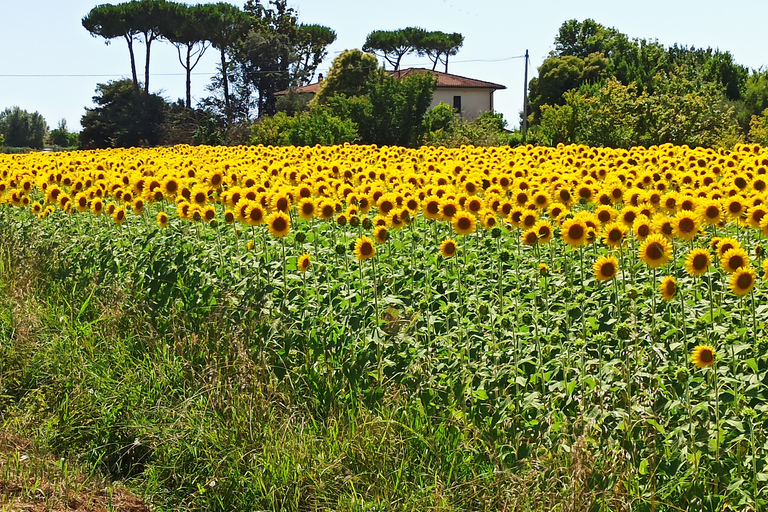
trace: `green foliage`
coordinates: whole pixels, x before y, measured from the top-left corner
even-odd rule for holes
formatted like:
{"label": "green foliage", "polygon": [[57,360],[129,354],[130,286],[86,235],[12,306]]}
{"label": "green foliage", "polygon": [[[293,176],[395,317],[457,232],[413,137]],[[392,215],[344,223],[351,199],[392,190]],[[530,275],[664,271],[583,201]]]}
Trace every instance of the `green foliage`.
{"label": "green foliage", "polygon": [[328,74],[320,84],[319,88],[312,101],[313,104],[325,104],[333,95],[342,94],[348,97],[359,96],[368,93],[368,83],[378,68],[378,62],[374,55],[362,51],[358,49],[344,51],[334,59]]}
{"label": "green foliage", "polygon": [[[530,120],[532,127],[543,122],[544,105],[555,108],[566,104],[566,92],[593,85],[604,87],[613,79],[623,86],[635,85],[637,94],[666,99],[648,106],[658,113],[665,103],[672,109],[674,102],[664,88],[668,82],[658,80],[658,76],[677,76],[689,83],[694,83],[704,96],[711,99],[715,89],[723,91],[723,99],[731,103],[724,110],[733,107],[742,132],[746,133],[750,117],[762,111],[755,104],[763,104],[764,89],[759,86],[759,77],[751,77],[746,67],[737,64],[730,53],[717,50],[690,48],[676,45],[666,48],[657,42],[640,39],[632,40],[614,28],[606,28],[590,18],[582,22],[570,19],[562,25],[555,39],[555,49],[539,68],[539,74],[530,81]],[[569,126],[556,127],[552,124],[557,119],[571,119],[567,111],[557,112],[549,108],[546,126],[538,133],[545,140],[588,139],[600,145],[623,145],[629,134],[626,129],[619,129],[624,134],[614,133],[612,139],[598,140],[590,136],[569,135]],[[667,139],[678,140],[694,138],[690,132],[708,124],[718,125],[721,116],[713,114],[718,120],[687,120],[683,122],[700,127],[683,128],[688,133],[650,135],[648,139],[659,140]],[[729,129],[727,133],[716,134],[702,144],[709,145],[716,139],[732,144],[742,135]],[[591,131],[593,135],[614,129],[605,126]],[[674,116],[674,112],[665,112],[661,117]],[[686,108],[699,111],[698,107],[687,105]],[[663,119],[660,124],[667,124],[669,120]],[[722,106],[722,100],[718,99],[718,105]],[[655,90],[661,84],[662,90]]]}
{"label": "green foliage", "polygon": [[80,140],[83,147],[92,148],[151,146],[159,144],[162,137],[162,128],[167,107],[165,100],[158,95],[134,94],[133,84],[131,80],[122,80],[97,85],[97,95],[93,99],[98,106],[92,109],[86,109],[86,113],[81,120],[83,130],[80,135]]}
{"label": "green foliage", "polygon": [[393,30],[377,30],[369,33],[362,48],[363,52],[369,52],[381,56],[392,66],[394,70],[399,70],[401,60],[403,56],[422,47],[423,42],[427,35],[427,31],[417,27],[406,27],[408,28]]}
{"label": "green foliage", "polygon": [[502,115],[493,111],[485,112],[475,120],[467,121],[458,116],[455,109],[446,104],[442,103],[426,113],[423,125],[424,134],[423,141],[425,145],[455,148],[468,145],[477,146],[502,146],[509,145],[512,141],[511,135],[506,129],[507,124]]}
{"label": "green foliage", "polygon": [[4,144],[13,147],[27,147],[35,149],[42,149],[48,129],[46,122],[38,112],[30,113],[15,105],[14,107],[5,109],[0,115],[0,132],[4,137]]}
{"label": "green foliage", "polygon": [[356,137],[357,127],[351,120],[333,116],[329,108],[322,106],[316,106],[305,113],[297,113],[292,116],[279,112],[273,116],[262,119],[252,126],[250,143],[277,146],[308,146],[321,145],[326,146],[354,142]]}
{"label": "green foliage", "polygon": [[78,133],[69,132],[66,121],[66,119],[61,119],[56,129],[50,131],[49,136],[50,144],[63,148],[73,148],[78,146],[79,142],[79,137]]}
{"label": "green foliage", "polygon": [[750,124],[750,128],[748,136],[748,140],[753,143],[764,145],[768,145],[768,107],[758,116],[756,115],[751,117]]}
{"label": "green foliage", "polygon": [[336,101],[328,104],[337,116],[350,119],[358,125],[358,137],[361,142],[380,145],[390,145],[409,146],[417,144],[422,134],[422,121],[430,105],[437,80],[431,73],[415,73],[396,79],[386,73],[383,69],[379,69],[368,81],[368,94],[357,98],[346,98],[342,96],[336,96]]}
{"label": "green foliage", "polygon": [[693,147],[733,147],[740,139],[734,111],[720,89],[712,82],[692,82],[679,75],[660,75],[654,77],[652,91],[640,92],[635,84],[626,86],[613,79],[603,86],[584,86],[580,89],[565,92],[565,105],[543,105],[541,124],[533,129],[532,137],[543,144],[578,143],[599,146],[628,148],[638,145],[647,146],[668,143]]}

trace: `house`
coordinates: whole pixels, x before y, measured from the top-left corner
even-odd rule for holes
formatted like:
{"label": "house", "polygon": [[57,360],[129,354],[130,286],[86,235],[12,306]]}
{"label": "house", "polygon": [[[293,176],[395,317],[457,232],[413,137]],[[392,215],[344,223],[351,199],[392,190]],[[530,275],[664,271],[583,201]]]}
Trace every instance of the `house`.
{"label": "house", "polygon": [[[455,108],[464,119],[471,120],[476,119],[484,112],[493,110],[493,91],[506,89],[506,87],[498,84],[422,68],[409,68],[396,71],[386,71],[396,79],[407,76],[412,73],[431,73],[437,77],[437,85],[433,94],[433,98],[430,109],[441,103],[445,103]],[[299,94],[309,94],[313,96],[318,91],[322,78],[322,74],[319,82],[296,88],[295,92]],[[285,95],[290,91],[285,90],[275,93],[276,96]]]}

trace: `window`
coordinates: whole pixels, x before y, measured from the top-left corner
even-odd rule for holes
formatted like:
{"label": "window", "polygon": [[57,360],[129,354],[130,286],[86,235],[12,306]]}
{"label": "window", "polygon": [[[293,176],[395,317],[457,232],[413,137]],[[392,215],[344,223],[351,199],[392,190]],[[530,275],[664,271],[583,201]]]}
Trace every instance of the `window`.
{"label": "window", "polygon": [[460,116],[462,113],[461,96],[456,94],[453,98],[453,108],[457,110]]}

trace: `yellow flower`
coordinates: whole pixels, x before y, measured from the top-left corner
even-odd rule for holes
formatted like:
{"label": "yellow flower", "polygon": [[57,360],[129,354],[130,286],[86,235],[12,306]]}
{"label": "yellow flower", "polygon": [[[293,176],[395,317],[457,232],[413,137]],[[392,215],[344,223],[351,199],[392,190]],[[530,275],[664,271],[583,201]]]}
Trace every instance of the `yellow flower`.
{"label": "yellow flower", "polygon": [[619,261],[613,256],[602,256],[593,264],[593,273],[596,279],[602,281],[612,280],[617,274],[619,267]]}
{"label": "yellow flower", "polygon": [[721,266],[726,273],[733,273],[743,267],[749,266],[749,257],[745,250],[739,247],[735,247],[725,252],[721,257]]}
{"label": "yellow flower", "polygon": [[707,270],[711,263],[710,251],[705,248],[694,248],[687,255],[685,263],[685,268],[687,273],[692,276],[700,276],[706,274]]}
{"label": "yellow flower", "polygon": [[160,211],[157,215],[156,220],[159,227],[164,228],[168,225],[168,216],[166,212]]}
{"label": "yellow flower", "polygon": [[457,251],[457,245],[454,239],[447,239],[442,242],[440,247],[440,251],[443,257],[449,258],[455,255]]}
{"label": "yellow flower", "polygon": [[676,281],[673,276],[667,276],[662,279],[660,286],[660,291],[663,299],[668,301],[673,299],[676,296],[678,289]]}
{"label": "yellow flower", "polygon": [[358,261],[361,261],[372,258],[375,254],[376,250],[372,239],[365,235],[357,239],[355,243],[354,252],[355,256]]}
{"label": "yellow flower", "polygon": [[699,345],[693,349],[691,356],[691,360],[694,365],[699,368],[703,368],[714,364],[716,357],[715,349],[708,345]]}
{"label": "yellow flower", "polygon": [[732,273],[729,282],[729,287],[733,294],[740,296],[748,295],[753,290],[756,279],[756,272],[750,267],[744,266]]}
{"label": "yellow flower", "polygon": [[566,244],[574,248],[586,245],[588,240],[587,225],[581,218],[572,218],[562,223],[560,234]]}
{"label": "yellow flower", "polygon": [[645,262],[650,268],[657,268],[667,263],[671,258],[671,243],[663,235],[657,234],[652,234],[644,240],[639,250],[638,258]]}
{"label": "yellow flower", "polygon": [[452,219],[452,224],[455,232],[462,235],[467,235],[473,233],[476,229],[477,221],[475,216],[471,213],[466,211],[463,211],[456,214]]}
{"label": "yellow flower", "polygon": [[298,257],[297,264],[298,268],[301,272],[305,272],[310,268],[311,260],[310,255],[305,253]]}
{"label": "yellow flower", "polygon": [[278,238],[286,236],[290,230],[290,219],[287,214],[281,211],[275,211],[267,219],[267,226],[270,233],[273,237]]}

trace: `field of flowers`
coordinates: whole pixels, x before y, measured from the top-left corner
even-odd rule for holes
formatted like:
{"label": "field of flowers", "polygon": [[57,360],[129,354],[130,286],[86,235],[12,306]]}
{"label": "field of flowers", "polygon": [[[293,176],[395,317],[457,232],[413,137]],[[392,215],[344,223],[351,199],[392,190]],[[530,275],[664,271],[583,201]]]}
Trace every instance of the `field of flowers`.
{"label": "field of flowers", "polygon": [[[118,290],[124,306],[144,313],[157,340],[173,340],[181,355],[192,362],[203,352],[221,351],[222,338],[244,340],[277,383],[304,395],[319,419],[350,403],[372,410],[393,393],[438,424],[476,432],[475,456],[501,474],[547,454],[587,453],[586,468],[615,467],[584,478],[584,485],[598,490],[595,509],[613,509],[616,502],[644,509],[758,510],[766,506],[768,407],[768,260],[763,249],[768,231],[768,149],[743,144],[728,152],[670,146],[617,150],[579,146],[499,148],[407,148],[344,145],[333,147],[181,147],[0,156],[0,242],[5,263],[32,260],[84,302],[79,314],[88,317],[88,301]],[[118,476],[136,474],[125,448],[141,436],[137,427],[120,432],[95,459]],[[261,491],[229,480],[222,467],[218,487],[253,504]],[[144,465],[163,451],[160,440],[139,457]]]}

